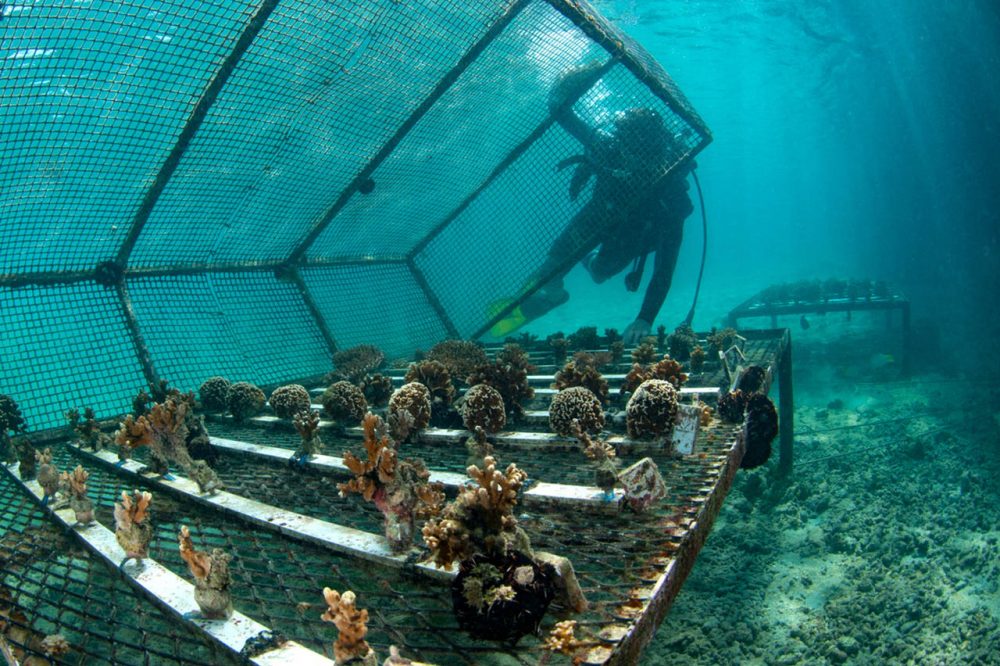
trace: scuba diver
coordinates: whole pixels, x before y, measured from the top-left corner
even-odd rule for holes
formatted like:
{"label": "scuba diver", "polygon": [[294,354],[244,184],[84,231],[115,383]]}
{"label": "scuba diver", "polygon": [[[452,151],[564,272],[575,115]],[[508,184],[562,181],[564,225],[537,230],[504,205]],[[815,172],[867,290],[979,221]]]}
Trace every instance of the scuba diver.
{"label": "scuba diver", "polygon": [[[632,265],[624,280],[628,291],[638,291],[648,254],[654,252],[653,273],[637,316],[622,333],[626,344],[636,344],[648,334],[669,290],[682,239],[684,222],[694,209],[688,193],[687,175],[694,166],[693,162],[663,178],[664,165],[672,163],[682,149],[655,110],[643,107],[630,108],[614,115],[611,121],[593,128],[577,115],[571,105],[593,82],[597,64],[578,67],[563,75],[549,94],[549,107],[557,122],[583,146],[583,154],[562,161],[557,168],[575,167],[568,192],[574,201],[593,177],[595,183],[589,200],[551,245],[546,259],[528,282],[529,287],[559,269],[568,255],[584,251],[587,243],[591,251],[580,261],[595,283],[602,283]],[[492,327],[491,334],[500,338],[568,301],[569,295],[562,283],[569,265]]]}

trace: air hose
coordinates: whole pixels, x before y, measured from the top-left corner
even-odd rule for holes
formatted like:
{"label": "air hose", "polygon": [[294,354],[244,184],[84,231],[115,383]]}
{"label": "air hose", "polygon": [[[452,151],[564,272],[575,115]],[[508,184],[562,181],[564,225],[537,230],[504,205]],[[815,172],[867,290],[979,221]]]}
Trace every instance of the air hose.
{"label": "air hose", "polygon": [[695,311],[697,304],[705,266],[707,251],[707,221],[702,190],[697,175],[696,170],[692,170],[691,173],[697,190],[701,212],[703,231],[703,243],[700,267],[692,304],[683,324],[690,327],[693,321]]}

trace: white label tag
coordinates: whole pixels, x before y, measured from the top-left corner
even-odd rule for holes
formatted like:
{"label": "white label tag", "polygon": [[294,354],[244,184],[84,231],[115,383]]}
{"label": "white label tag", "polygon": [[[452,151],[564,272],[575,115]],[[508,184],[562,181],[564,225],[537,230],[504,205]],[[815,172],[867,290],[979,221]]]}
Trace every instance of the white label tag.
{"label": "white label tag", "polygon": [[684,455],[692,455],[695,451],[695,444],[700,424],[700,411],[699,406],[695,405],[682,404],[678,406],[677,422],[674,427],[672,435],[672,446],[675,451]]}

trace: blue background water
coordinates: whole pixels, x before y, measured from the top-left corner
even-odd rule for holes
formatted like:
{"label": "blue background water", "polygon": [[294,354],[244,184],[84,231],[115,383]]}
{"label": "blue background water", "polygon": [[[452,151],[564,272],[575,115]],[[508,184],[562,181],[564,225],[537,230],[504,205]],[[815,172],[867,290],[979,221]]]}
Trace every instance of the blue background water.
{"label": "blue background water", "polygon": [[[827,2],[696,0],[682,2],[621,0],[595,3],[600,11],[642,43],[668,70],[713,130],[714,141],[698,159],[710,226],[710,248],[696,328],[717,324],[728,309],[770,283],[813,277],[866,277],[889,280],[915,300],[915,319],[943,326],[946,338],[969,335],[991,340],[1000,329],[994,307],[1000,276],[997,235],[1000,200],[1000,21],[997,3],[984,1],[953,2],[840,0]],[[623,299],[620,278],[595,288],[578,268],[568,279],[575,301],[537,324],[540,331],[597,320],[598,309],[622,327],[635,316],[641,295]],[[689,219],[674,286],[659,319],[670,327],[687,313],[697,271],[701,234],[697,213]]]}

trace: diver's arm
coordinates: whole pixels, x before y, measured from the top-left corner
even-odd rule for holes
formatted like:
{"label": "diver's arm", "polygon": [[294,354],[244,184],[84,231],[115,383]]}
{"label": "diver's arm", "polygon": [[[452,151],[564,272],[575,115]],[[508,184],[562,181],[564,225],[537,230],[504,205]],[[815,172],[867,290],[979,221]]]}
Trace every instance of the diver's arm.
{"label": "diver's arm", "polygon": [[549,93],[548,104],[550,113],[559,124],[565,130],[585,146],[591,140],[593,129],[573,110],[573,105],[580,96],[595,83],[597,74],[601,69],[601,63],[594,61],[568,70],[561,75]]}

